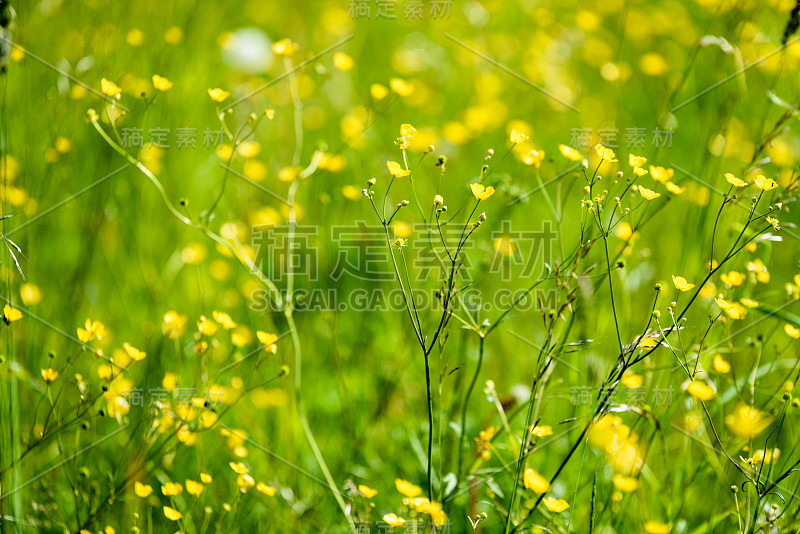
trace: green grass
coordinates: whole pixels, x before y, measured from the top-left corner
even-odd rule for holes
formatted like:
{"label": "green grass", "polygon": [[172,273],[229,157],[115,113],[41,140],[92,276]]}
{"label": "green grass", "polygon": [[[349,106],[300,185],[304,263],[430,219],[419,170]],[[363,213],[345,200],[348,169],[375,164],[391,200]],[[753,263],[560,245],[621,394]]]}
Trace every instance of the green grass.
{"label": "green grass", "polygon": [[[0,369],[0,531],[5,532],[128,532],[312,532],[381,531],[391,513],[427,531],[471,532],[768,532],[798,529],[797,488],[797,330],[800,326],[796,199],[799,140],[796,126],[798,42],[780,47],[793,2],[453,2],[449,17],[433,17],[426,1],[419,21],[403,17],[411,1],[396,5],[397,19],[349,17],[347,1],[268,4],[260,2],[16,3],[8,34],[15,44],[1,78],[2,231],[10,242],[2,254],[3,299],[23,316],[4,325]],[[250,72],[230,60],[248,27],[264,32],[264,48],[286,37],[299,48]],[[169,130],[169,148],[141,150],[123,145],[132,128]],[[223,130],[226,144],[256,141],[234,153],[205,145],[206,133]],[[87,318],[103,323],[108,335],[81,342]],[[652,165],[671,169],[679,194],[654,179]],[[102,77],[121,87],[120,100],[100,94]],[[194,129],[196,147],[178,146],[178,129]],[[628,153],[645,157],[647,174],[636,178]],[[611,146],[620,162],[600,161],[596,143]],[[496,190],[479,203],[469,188],[475,182]],[[589,159],[584,166],[559,152],[563,143]],[[344,51],[354,62],[351,70],[338,70],[333,58]],[[168,311],[184,317],[185,327],[164,328]],[[211,477],[198,497],[189,492],[203,472]],[[173,83],[164,93],[153,88],[153,73]],[[761,174],[778,185],[763,192],[753,182]],[[222,104],[208,97],[214,87],[232,93]],[[412,173],[392,180],[387,160]],[[742,421],[748,409],[764,416],[764,425]],[[725,179],[729,172],[751,184],[738,190]],[[178,496],[161,492],[167,481],[183,484]],[[671,276],[683,276],[694,288],[679,292]],[[152,495],[137,496],[135,482],[153,487]],[[124,343],[147,354],[133,361]],[[50,368],[59,374],[48,384],[40,371]],[[401,140],[405,123],[417,131]],[[781,450],[769,463],[762,451]],[[182,517],[168,520],[164,505]]]}

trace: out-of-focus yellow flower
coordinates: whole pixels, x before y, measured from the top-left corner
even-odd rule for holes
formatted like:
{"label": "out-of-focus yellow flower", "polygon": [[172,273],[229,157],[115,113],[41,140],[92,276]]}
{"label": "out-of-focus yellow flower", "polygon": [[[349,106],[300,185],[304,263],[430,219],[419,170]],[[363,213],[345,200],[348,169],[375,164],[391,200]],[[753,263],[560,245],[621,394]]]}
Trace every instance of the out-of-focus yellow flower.
{"label": "out-of-focus yellow flower", "polygon": [[784,325],[784,330],[786,334],[790,337],[794,339],[796,339],[800,338],[800,328],[798,328],[788,323]]}
{"label": "out-of-focus yellow flower", "polygon": [[41,374],[43,378],[46,383],[51,383],[56,380],[59,374],[58,372],[51,368],[47,368],[45,369],[41,369]]}
{"label": "out-of-focus yellow flower", "polygon": [[741,285],[746,279],[746,274],[735,271],[729,271],[731,272],[720,274],[720,278],[723,283],[731,287],[737,287]]}
{"label": "out-of-focus yellow flower", "polygon": [[661,183],[665,183],[669,181],[673,176],[674,172],[672,168],[666,169],[663,167],[650,165],[649,168],[651,177],[656,181]]}
{"label": "out-of-focus yellow flower", "polygon": [[183,515],[177,510],[168,506],[163,506],[163,512],[166,518],[172,521],[177,521],[183,518]]}
{"label": "out-of-focus yellow flower", "polygon": [[566,158],[572,161],[581,161],[586,158],[577,150],[569,146],[562,144],[558,147],[561,154]]}
{"label": "out-of-focus yellow flower", "polygon": [[720,373],[727,373],[731,370],[731,366],[729,362],[723,358],[720,354],[715,354],[713,361],[713,366],[716,371]]}
{"label": "out-of-focus yellow flower", "polygon": [[411,483],[405,480],[399,478],[395,480],[395,485],[398,491],[403,495],[407,497],[412,498],[416,497],[422,493],[422,489],[418,486]]}
{"label": "out-of-focus yellow flower", "polygon": [[747,311],[745,307],[738,303],[734,302],[728,302],[721,298],[715,298],[715,301],[720,308],[724,311],[727,316],[733,319],[742,319],[746,315]]}
{"label": "out-of-focus yellow flower", "polygon": [[532,429],[531,434],[539,438],[543,438],[549,436],[553,434],[552,427],[549,425],[537,425]]}
{"label": "out-of-focus yellow flower", "polygon": [[754,407],[741,403],[732,412],[725,416],[724,420],[731,433],[740,438],[751,439],[759,435],[769,426],[772,421],[772,416]]}
{"label": "out-of-focus yellow flower", "polygon": [[152,77],[153,84],[156,89],[163,92],[168,90],[173,87],[173,83],[166,78],[155,74]]}
{"label": "out-of-focus yellow flower", "polygon": [[23,316],[22,312],[18,309],[14,308],[7,304],[3,307],[3,313],[5,322],[8,323],[20,320]]}
{"label": "out-of-focus yellow flower", "polygon": [[748,185],[748,183],[740,179],[731,173],[725,173],[725,177],[728,183],[734,186],[739,188],[744,187]]}
{"label": "out-of-focus yellow flower", "polygon": [[276,494],[276,490],[272,487],[263,482],[259,482],[256,486],[256,490],[263,494],[271,497]]}
{"label": "out-of-focus yellow flower", "polygon": [[81,342],[86,343],[94,339],[101,339],[107,335],[107,331],[102,323],[98,321],[93,321],[87,318],[85,324],[85,328],[78,328],[77,331],[78,338]]}
{"label": "out-of-focus yellow flower", "polygon": [[105,78],[101,78],[101,92],[105,95],[111,97],[117,97],[122,92],[121,88],[111,81]]}
{"label": "out-of-focus yellow flower", "polygon": [[152,494],[153,490],[152,486],[143,483],[137,480],[134,484],[134,491],[137,496],[141,498],[145,498]]}
{"label": "out-of-focus yellow flower", "polygon": [[686,388],[687,393],[702,401],[713,399],[716,393],[712,387],[700,381],[693,380],[689,382]]}
{"label": "out-of-focus yellow flower", "polygon": [[389,83],[391,90],[400,96],[403,97],[411,95],[414,91],[414,88],[412,84],[400,78],[392,77]]}
{"label": "out-of-focus yellow flower", "polygon": [[288,38],[284,38],[272,44],[272,49],[274,53],[280,56],[289,56],[296,52],[299,46]]}
{"label": "out-of-focus yellow flower", "polygon": [[373,99],[377,100],[381,100],[385,98],[388,94],[388,89],[384,86],[377,83],[373,83],[370,87],[370,93]]}
{"label": "out-of-focus yellow flower", "polygon": [[180,483],[174,482],[168,482],[161,486],[162,495],[167,496],[174,496],[178,495],[182,493],[184,488]]}
{"label": "out-of-focus yellow flower", "polygon": [[134,347],[130,343],[127,342],[123,343],[123,348],[127,354],[130,358],[136,361],[141,361],[146,357],[146,353]]}
{"label": "out-of-focus yellow flower", "polygon": [[212,313],[214,320],[220,324],[225,330],[232,330],[238,326],[232,319],[228,313],[221,312],[214,310]]}
{"label": "out-of-focus yellow flower", "polygon": [[546,506],[548,510],[554,513],[560,513],[564,511],[571,506],[563,499],[558,499],[551,497],[545,497],[542,502]]}
{"label": "out-of-focus yellow flower", "polygon": [[275,334],[269,333],[262,331],[257,331],[256,335],[260,343],[265,346],[265,351],[274,354],[277,350],[276,341],[278,340],[278,336]]}
{"label": "out-of-focus yellow flower", "polygon": [[336,52],[333,57],[333,63],[336,69],[345,72],[351,70],[354,66],[354,61],[352,57],[347,54],[343,52]]}
{"label": "out-of-focus yellow flower", "polygon": [[551,485],[549,481],[535,470],[529,468],[524,471],[523,480],[525,487],[539,494],[547,493],[551,489]]}
{"label": "out-of-focus yellow flower", "polygon": [[646,534],[668,534],[671,530],[671,526],[667,524],[649,520],[644,525],[644,530]]}
{"label": "out-of-focus yellow flower", "polygon": [[241,462],[229,462],[229,465],[233,471],[237,474],[245,474],[249,472],[249,468],[245,464]]}
{"label": "out-of-focus yellow flower", "polygon": [[230,92],[224,90],[220,88],[216,88],[212,89],[208,89],[208,93],[210,97],[214,102],[219,103],[223,102],[225,100],[230,96]]}
{"label": "out-of-focus yellow flower", "polygon": [[193,480],[187,479],[185,482],[185,487],[188,494],[198,497],[202,494],[205,488],[202,483]]}
{"label": "out-of-focus yellow flower", "polygon": [[187,320],[187,316],[178,313],[174,311],[169,311],[163,316],[162,329],[162,333],[168,335],[169,338],[174,340],[180,338],[184,333]]}
{"label": "out-of-focus yellow flower", "polygon": [[769,283],[771,277],[766,265],[765,265],[761,259],[757,258],[752,261],[746,264],[746,269],[750,272],[754,273],[757,281],[760,283]]}
{"label": "out-of-focus yellow flower", "polygon": [[511,129],[510,136],[511,143],[516,144],[520,144],[525,142],[529,138],[526,134],[515,129]]}
{"label": "out-of-focus yellow flower", "polygon": [[206,473],[200,473],[200,478],[202,483],[205,484],[209,484],[213,481],[212,476]]}
{"label": "out-of-focus yellow flower", "polygon": [[240,491],[245,492],[254,486],[255,486],[255,482],[254,478],[250,475],[246,473],[240,474],[237,478],[237,485],[240,489]]}
{"label": "out-of-focus yellow flower", "polygon": [[615,474],[612,478],[612,482],[617,489],[623,492],[628,493],[638,490],[641,486],[640,482],[637,478],[625,476],[620,474]]}
{"label": "out-of-focus yellow flower", "polygon": [[393,513],[390,513],[383,516],[383,519],[389,526],[397,528],[397,527],[401,527],[405,524],[405,520]]}
{"label": "out-of-focus yellow flower", "polygon": [[365,498],[370,499],[374,497],[378,493],[377,490],[376,490],[365,485],[358,485],[358,490]]}
{"label": "out-of-focus yellow flower", "polygon": [[686,189],[670,181],[669,181],[665,183],[665,185],[666,189],[670,192],[676,195],[678,195],[682,194],[685,190]]}

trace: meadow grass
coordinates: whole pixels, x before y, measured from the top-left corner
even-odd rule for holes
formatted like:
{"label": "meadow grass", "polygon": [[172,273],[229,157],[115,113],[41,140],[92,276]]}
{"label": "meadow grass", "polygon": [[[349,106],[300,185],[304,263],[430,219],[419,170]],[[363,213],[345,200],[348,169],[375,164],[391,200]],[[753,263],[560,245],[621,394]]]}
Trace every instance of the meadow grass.
{"label": "meadow grass", "polygon": [[783,1],[425,2],[139,2],[128,6],[93,0],[81,2],[0,3],[0,174],[3,335],[0,363],[0,532],[418,532],[763,533],[800,531],[797,429],[800,272],[796,207],[800,140],[796,132],[799,3]]}

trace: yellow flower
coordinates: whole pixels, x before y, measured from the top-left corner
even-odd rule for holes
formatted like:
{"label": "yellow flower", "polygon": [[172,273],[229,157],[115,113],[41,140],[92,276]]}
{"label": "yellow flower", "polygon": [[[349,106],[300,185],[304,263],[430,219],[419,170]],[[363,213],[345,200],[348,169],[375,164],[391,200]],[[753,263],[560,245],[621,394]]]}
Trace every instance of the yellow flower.
{"label": "yellow flower", "polygon": [[779,220],[775,218],[770,216],[766,216],[766,220],[773,228],[776,232],[780,230]]}
{"label": "yellow flower", "polygon": [[183,518],[183,515],[178,511],[172,508],[167,506],[163,506],[163,512],[166,518],[172,521],[177,521]]}
{"label": "yellow flower", "polygon": [[386,161],[386,165],[391,175],[396,178],[401,178],[407,176],[411,174],[410,170],[403,169],[400,164],[394,161]]}
{"label": "yellow flower", "polygon": [[580,161],[584,159],[584,156],[580,152],[573,148],[564,144],[560,144],[558,148],[561,154],[566,158],[572,161]]}
{"label": "yellow flower", "polygon": [[405,123],[401,124],[400,131],[400,137],[411,138],[416,134],[416,129],[411,124]]}
{"label": "yellow flower", "polygon": [[285,167],[279,170],[278,177],[280,181],[287,182],[291,182],[298,178],[302,170],[301,166],[288,166],[290,167]]}
{"label": "yellow flower", "polygon": [[168,482],[160,487],[163,495],[168,496],[175,496],[181,494],[183,491],[183,487],[180,483],[172,482]]}
{"label": "yellow flower", "polygon": [[391,527],[401,527],[405,524],[405,520],[393,513],[390,513],[383,516],[383,520]]}
{"label": "yellow flower", "polygon": [[51,383],[56,380],[59,374],[58,372],[51,368],[47,368],[45,369],[41,369],[41,374],[43,378],[46,383]]}
{"label": "yellow flower", "polygon": [[180,338],[185,331],[185,325],[187,321],[187,316],[178,313],[174,311],[169,311],[163,316],[162,333],[168,335],[169,338],[174,340]]}
{"label": "yellow flower", "polygon": [[613,150],[603,146],[602,144],[598,143],[594,148],[597,153],[601,158],[603,160],[607,162],[614,162],[618,161],[615,154]]}
{"label": "yellow flower", "polygon": [[101,78],[101,90],[104,95],[111,97],[117,97],[121,92],[121,88],[111,81],[105,78]]}
{"label": "yellow flower", "polygon": [[219,330],[219,326],[215,323],[208,319],[205,315],[201,315],[197,321],[197,325],[199,333],[206,336],[212,336]]}
{"label": "yellow flower", "polygon": [[398,78],[391,78],[389,83],[391,90],[397,94],[402,97],[408,96],[413,93],[414,89],[413,85],[406,81],[402,79]]}
{"label": "yellow flower", "polygon": [[231,318],[228,314],[223,312],[219,312],[215,310],[212,313],[215,321],[222,325],[225,330],[229,330],[233,329],[237,327],[237,325]]}
{"label": "yellow flower", "polygon": [[265,351],[270,353],[275,354],[277,350],[275,343],[278,339],[278,336],[275,334],[268,333],[261,331],[257,331],[256,335],[260,343],[265,346]]}
{"label": "yellow flower", "polygon": [[372,97],[376,100],[381,100],[385,98],[388,94],[388,89],[384,86],[377,83],[373,83],[370,87],[370,93]]}
{"label": "yellow flower", "polygon": [[237,478],[237,485],[240,489],[240,491],[245,492],[247,491],[255,485],[255,481],[251,475],[246,473],[244,474],[240,474]]}
{"label": "yellow flower", "polygon": [[529,468],[524,471],[523,481],[526,488],[531,490],[538,494],[542,494],[551,490],[551,484],[547,479],[533,469]]}
{"label": "yellow flower", "polygon": [[746,274],[735,271],[729,271],[731,272],[720,274],[720,278],[723,283],[731,287],[737,287],[741,285],[746,279]]}
{"label": "yellow flower", "polygon": [[672,275],[672,279],[675,286],[679,291],[684,292],[688,291],[695,287],[695,285],[687,282],[687,281],[684,277]]}
{"label": "yellow flower", "polygon": [[715,354],[713,361],[713,366],[716,371],[720,373],[727,373],[731,370],[731,366],[729,362],[724,359],[720,354]]}
{"label": "yellow flower", "polygon": [[173,87],[173,83],[166,78],[155,74],[152,77],[153,84],[156,89],[163,92],[168,90]]}
{"label": "yellow flower", "polygon": [[6,304],[3,309],[4,320],[8,323],[22,319],[23,315],[21,311]]}
{"label": "yellow flower", "polygon": [[725,416],[725,422],[732,434],[740,438],[751,439],[759,435],[769,426],[772,421],[772,416],[754,407],[742,403],[737,406],[733,412]]}
{"label": "yellow flower", "polygon": [[644,524],[644,530],[646,534],[668,534],[672,530],[670,525],[650,520]]}
{"label": "yellow flower", "polygon": [[746,269],[751,272],[755,273],[756,280],[761,283],[768,283],[770,280],[770,274],[766,266],[761,259],[758,258],[746,264]]}
{"label": "yellow flower", "polygon": [[542,501],[549,510],[554,513],[560,513],[564,511],[571,506],[566,501],[562,499],[558,499],[551,497],[545,497]]}
{"label": "yellow flower", "polygon": [[395,485],[398,491],[402,494],[407,497],[412,498],[416,497],[422,493],[422,489],[408,481],[399,478],[395,480]]}
{"label": "yellow flower", "polygon": [[336,52],[333,57],[333,63],[335,68],[343,72],[348,71],[352,69],[354,65],[354,61],[352,57],[347,54],[343,52]]}
{"label": "yellow flower", "polygon": [[233,471],[237,474],[245,474],[249,472],[249,469],[244,463],[240,462],[229,462],[229,465]]}
{"label": "yellow flower", "polygon": [[143,483],[137,480],[134,485],[134,491],[137,496],[141,498],[145,498],[152,494],[153,490],[152,486]]}
{"label": "yellow flower", "polygon": [[[632,372],[625,372],[620,381],[628,388],[637,388],[642,387],[643,383],[643,376],[639,375]],[[656,344],[652,345],[655,346]]]}
{"label": "yellow flower", "polygon": [[725,177],[728,183],[736,187],[744,187],[748,185],[748,183],[738,178],[734,175],[730,173],[725,173]]}
{"label": "yellow flower", "polygon": [[525,165],[537,167],[538,168],[544,160],[545,156],[545,152],[542,150],[531,149],[530,151],[523,155],[522,160]]}
{"label": "yellow flower", "polygon": [[777,187],[779,185],[774,180],[767,178],[763,175],[757,175],[755,179],[755,183],[758,188],[764,191],[768,191]]}
{"label": "yellow flower", "polygon": [[528,139],[527,135],[513,128],[510,134],[510,139],[513,144],[519,144],[524,142]]}
{"label": "yellow flower", "polygon": [[638,490],[641,486],[640,482],[637,478],[625,476],[620,474],[615,474],[612,478],[612,482],[616,488],[623,492],[628,493]]}
{"label": "yellow flower", "polygon": [[687,393],[702,401],[713,399],[716,393],[714,389],[708,385],[702,382],[693,380],[687,385],[686,389]]}
{"label": "yellow flower", "polygon": [[747,311],[745,307],[738,303],[730,303],[720,298],[715,298],[715,301],[720,308],[726,313],[726,315],[733,319],[742,319],[745,315]]}
{"label": "yellow flower", "polygon": [[741,298],[743,299],[740,299],[741,304],[749,308],[754,308],[758,307],[758,303],[757,301],[745,298]]}
{"label": "yellow flower", "polygon": [[486,187],[479,183],[472,183],[470,185],[472,192],[476,199],[481,200],[485,200],[489,198],[493,195],[495,191],[492,186]]}
{"label": "yellow flower", "polygon": [[87,318],[85,324],[85,328],[78,328],[77,333],[78,337],[81,342],[86,343],[94,339],[102,339],[107,333],[107,331],[102,323]]}
{"label": "yellow flower", "polygon": [[185,487],[188,494],[198,497],[204,492],[204,487],[202,483],[193,480],[187,479],[185,482]]}
{"label": "yellow flower", "polygon": [[540,425],[542,426],[537,425],[532,429],[531,434],[539,438],[543,438],[549,436],[553,434],[552,427],[548,425]]}
{"label": "yellow flower", "polygon": [[788,323],[784,325],[784,330],[786,334],[792,338],[796,339],[800,338],[800,329],[795,327],[792,325]]}
{"label": "yellow flower", "polygon": [[665,185],[666,189],[670,192],[676,195],[678,195],[682,194],[685,190],[685,188],[683,188],[676,184],[670,181],[668,181]]}
{"label": "yellow flower", "polygon": [[666,169],[663,167],[650,165],[649,168],[651,177],[656,181],[661,183],[665,183],[669,181],[673,176],[674,172],[672,168]]}
{"label": "yellow flower", "polygon": [[259,482],[256,486],[257,491],[263,494],[271,497],[275,495],[276,491],[274,488],[268,485],[263,482]]}
{"label": "yellow flower", "polygon": [[285,38],[280,40],[273,43],[272,48],[273,52],[278,55],[283,56],[289,56],[295,52],[298,48],[298,45],[294,43],[288,38]]}
{"label": "yellow flower", "polygon": [[214,102],[219,103],[223,102],[225,100],[230,96],[230,92],[224,90],[220,88],[213,89],[208,89],[208,93],[210,97]]}
{"label": "yellow flower", "polygon": [[146,353],[134,347],[128,342],[123,343],[123,348],[130,358],[136,361],[141,361],[146,357]]}
{"label": "yellow flower", "polygon": [[629,165],[634,169],[642,168],[647,161],[645,157],[640,156],[636,156],[632,154],[629,154]]}
{"label": "yellow flower", "polygon": [[657,193],[652,190],[646,188],[642,186],[638,186],[638,190],[642,197],[646,200],[652,200],[661,196],[660,193]]}
{"label": "yellow flower", "polygon": [[358,490],[365,498],[370,499],[374,497],[378,493],[377,490],[376,490],[365,485],[359,485]]}
{"label": "yellow flower", "polygon": [[211,483],[213,479],[212,478],[209,474],[205,473],[200,473],[200,479],[203,484],[207,484]]}

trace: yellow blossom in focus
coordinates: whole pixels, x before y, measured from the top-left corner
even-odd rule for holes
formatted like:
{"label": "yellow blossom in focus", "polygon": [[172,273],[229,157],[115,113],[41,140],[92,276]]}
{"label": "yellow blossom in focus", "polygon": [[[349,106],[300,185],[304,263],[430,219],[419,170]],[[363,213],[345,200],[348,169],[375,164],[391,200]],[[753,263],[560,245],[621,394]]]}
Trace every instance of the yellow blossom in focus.
{"label": "yellow blossom in focus", "polygon": [[657,193],[652,190],[646,188],[642,186],[638,186],[638,190],[641,196],[646,200],[652,200],[661,196],[660,193]]}
{"label": "yellow blossom in focus", "polygon": [[695,285],[687,282],[685,278],[680,276],[672,275],[672,279],[675,286],[679,291],[684,292],[688,291],[695,287]]}
{"label": "yellow blossom in focus", "polygon": [[123,343],[123,348],[127,354],[130,358],[136,361],[141,361],[146,357],[146,353],[134,347],[128,342]]}
{"label": "yellow blossom in focus", "polygon": [[396,178],[401,178],[407,176],[411,174],[410,170],[403,169],[400,164],[394,161],[387,161],[386,165],[391,175]]}
{"label": "yellow blossom in focus", "polygon": [[256,335],[260,343],[265,346],[265,351],[270,353],[275,354],[277,350],[277,347],[275,343],[278,339],[278,335],[261,331],[257,331]]}
{"label": "yellow blossom in focus", "polygon": [[111,97],[117,97],[121,92],[121,88],[111,81],[105,78],[101,78],[101,92],[105,95]]}
{"label": "yellow blossom in focus", "polygon": [[107,333],[107,331],[102,323],[98,321],[93,321],[87,318],[85,324],[85,328],[78,328],[77,331],[78,338],[81,342],[86,343],[94,339],[102,339]]}
{"label": "yellow blossom in focus", "polygon": [[365,498],[370,499],[374,497],[378,493],[377,490],[371,488],[365,485],[358,485],[358,490]]}
{"label": "yellow blossom in focus", "polygon": [[763,175],[757,175],[755,179],[755,183],[758,188],[764,191],[768,191],[777,187],[779,185],[774,180],[767,178]]}
{"label": "yellow blossom in focus", "polygon": [[492,186],[486,187],[479,183],[471,183],[470,187],[475,198],[479,200],[485,200],[489,198],[493,195],[495,191]]}
{"label": "yellow blossom in focus", "polygon": [[163,512],[166,518],[172,521],[177,521],[183,518],[183,515],[178,511],[168,506],[163,506]]}
{"label": "yellow blossom in focus", "polygon": [[51,383],[56,380],[59,374],[58,372],[51,368],[47,368],[45,369],[41,369],[41,374],[43,378],[46,383]]}
{"label": "yellow blossom in focus", "polygon": [[602,145],[602,144],[598,143],[594,148],[598,155],[606,162],[612,163],[618,161],[615,154],[613,150]]}
{"label": "yellow blossom in focus", "polygon": [[137,480],[134,484],[134,491],[137,496],[141,498],[145,498],[152,494],[153,490],[152,486],[143,483]]}
{"label": "yellow blossom in focus", "polygon": [[205,488],[202,483],[193,480],[187,479],[185,482],[185,487],[188,494],[198,497],[202,494]]}
{"label": "yellow blossom in focus", "polygon": [[181,494],[183,491],[183,487],[180,483],[172,482],[168,482],[161,486],[162,495],[167,496],[175,496]]}

